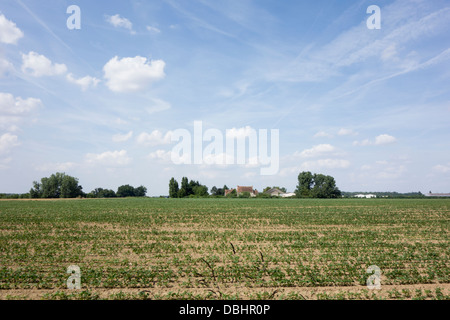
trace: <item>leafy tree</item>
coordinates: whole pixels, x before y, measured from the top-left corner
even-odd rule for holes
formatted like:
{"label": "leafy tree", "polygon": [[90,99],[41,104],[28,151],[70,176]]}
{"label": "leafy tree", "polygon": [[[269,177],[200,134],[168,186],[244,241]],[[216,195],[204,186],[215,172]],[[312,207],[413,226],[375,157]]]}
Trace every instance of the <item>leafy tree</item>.
{"label": "leafy tree", "polygon": [[239,198],[249,198],[251,197],[250,192],[246,191],[243,192],[239,194]]}
{"label": "leafy tree", "polygon": [[133,186],[126,184],[128,185],[123,185],[119,187],[117,193],[115,194],[119,197],[144,197],[147,191],[146,187],[142,186],[137,187],[139,188],[134,188]]}
{"label": "leafy tree", "polygon": [[41,198],[42,196],[43,191],[42,190],[42,186],[39,182],[35,181],[33,183],[33,187],[31,188],[29,193],[31,198]]}
{"label": "leafy tree", "polygon": [[330,176],[321,174],[314,174],[314,175],[310,172],[301,172],[298,177],[298,185],[296,191],[297,197],[327,198],[336,198],[341,195],[341,191],[336,187],[336,183],[334,178]]}
{"label": "leafy tree", "polygon": [[126,184],[128,185],[124,185],[120,186],[119,187],[116,193],[118,197],[134,197],[135,195],[135,190],[133,186]]}
{"label": "leafy tree", "polygon": [[271,195],[261,192],[262,193],[259,193],[255,196],[258,198],[271,198]]}
{"label": "leafy tree", "polygon": [[183,177],[181,181],[181,187],[179,190],[178,194],[180,198],[184,197],[189,196],[190,192],[190,186],[187,177]]}
{"label": "leafy tree", "polygon": [[145,197],[147,192],[147,188],[141,185],[142,186],[140,186],[136,188],[135,189],[135,197]]}
{"label": "leafy tree", "polygon": [[314,183],[314,177],[312,173],[308,171],[309,172],[301,172],[298,177],[298,185],[296,191],[297,198],[298,197],[311,197],[311,189]]}
{"label": "leafy tree", "polygon": [[178,192],[178,198],[183,198],[187,196],[186,190],[184,188],[180,188]]}
{"label": "leafy tree", "polygon": [[215,196],[219,195],[218,194],[218,190],[220,190],[215,186],[214,185],[211,189],[211,194]]}
{"label": "leafy tree", "polygon": [[196,196],[203,197],[208,196],[208,188],[206,186],[202,185],[197,185],[193,187],[193,194]]}
{"label": "leafy tree", "polygon": [[266,186],[268,187],[264,188],[263,192],[265,192],[271,189],[278,189],[283,192],[286,193],[287,191],[288,190],[284,187],[272,186],[274,187]]}
{"label": "leafy tree", "polygon": [[228,193],[226,197],[232,198],[233,197],[237,197],[237,193],[236,189],[234,189],[229,193]]}
{"label": "leafy tree", "polygon": [[178,182],[172,177],[169,183],[169,197],[172,198],[177,198],[179,194],[179,189]]}
{"label": "leafy tree", "polygon": [[[197,181],[191,180],[189,181],[187,177],[183,177],[181,181],[181,187],[178,191],[177,194],[179,198],[187,197],[194,196],[192,197],[203,196],[207,196],[208,194],[208,188]],[[172,182],[169,182],[169,188],[171,183]]]}
{"label": "leafy tree", "polygon": [[61,179],[60,193],[60,197],[63,198],[75,198],[75,197],[83,195],[82,187],[78,185],[78,179],[75,178],[67,175],[63,175]]}
{"label": "leafy tree", "polygon": [[336,186],[335,179],[331,176],[320,174],[314,174],[314,186],[311,191],[312,197],[317,198],[338,198],[341,194],[340,190]]}
{"label": "leafy tree", "polygon": [[116,193],[113,190],[100,188],[96,188],[87,195],[87,197],[92,198],[107,198],[116,197]]}
{"label": "leafy tree", "polygon": [[114,191],[110,189],[104,189],[102,193],[101,192],[101,197],[108,198],[116,197],[116,195],[115,191]]}
{"label": "leafy tree", "polygon": [[36,181],[33,182],[33,188],[30,189],[30,196],[33,198],[74,198],[80,196],[86,196],[82,190],[82,186],[78,184],[78,179],[65,174],[57,172],[49,177],[42,178],[40,183]]}

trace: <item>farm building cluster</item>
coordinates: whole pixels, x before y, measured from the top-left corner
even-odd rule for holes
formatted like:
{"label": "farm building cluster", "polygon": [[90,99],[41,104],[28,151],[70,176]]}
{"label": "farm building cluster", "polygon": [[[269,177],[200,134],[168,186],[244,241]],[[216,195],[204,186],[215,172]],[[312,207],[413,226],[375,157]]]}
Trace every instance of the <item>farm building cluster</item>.
{"label": "farm building cluster", "polygon": [[[236,190],[237,197],[238,196],[245,192],[249,193],[251,197],[255,197],[259,194],[258,190],[254,189],[253,190],[253,186],[240,186],[238,185],[236,189],[231,189],[225,190],[225,196],[226,196]],[[281,190],[277,188],[272,188],[264,192],[262,192],[271,196],[287,197],[291,197],[295,196],[295,193],[291,192],[284,192]]]}

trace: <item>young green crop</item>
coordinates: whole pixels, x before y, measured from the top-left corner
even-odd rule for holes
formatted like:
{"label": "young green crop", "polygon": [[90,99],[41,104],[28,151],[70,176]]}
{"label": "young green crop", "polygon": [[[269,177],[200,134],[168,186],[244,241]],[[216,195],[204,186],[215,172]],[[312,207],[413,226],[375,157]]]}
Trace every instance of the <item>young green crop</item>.
{"label": "young green crop", "polygon": [[[304,295],[291,291],[297,288],[330,288],[334,287],[359,288],[359,293],[333,295],[326,293],[319,297],[348,298],[367,297],[360,288],[366,288],[367,268],[373,264],[381,268],[381,285],[394,285],[441,284],[444,292],[432,296],[447,297],[450,280],[448,233],[450,222],[450,199],[337,199],[333,200],[299,199],[168,199],[128,198],[124,199],[99,199],[24,201],[0,201],[0,298],[8,296],[8,289],[21,290],[19,295],[26,295],[28,289],[51,289],[54,293],[43,298],[89,298],[87,294],[75,295],[67,290],[67,266],[78,265],[81,271],[81,288],[96,298],[99,290],[136,290],[132,293],[112,295],[118,299],[139,297],[138,292],[150,291],[153,297],[177,298],[179,292],[190,292],[192,297],[224,298],[299,297]],[[386,298],[407,298],[408,294],[400,289],[391,289]],[[430,298],[425,293],[416,297]],[[415,297],[410,289],[409,298]]]}

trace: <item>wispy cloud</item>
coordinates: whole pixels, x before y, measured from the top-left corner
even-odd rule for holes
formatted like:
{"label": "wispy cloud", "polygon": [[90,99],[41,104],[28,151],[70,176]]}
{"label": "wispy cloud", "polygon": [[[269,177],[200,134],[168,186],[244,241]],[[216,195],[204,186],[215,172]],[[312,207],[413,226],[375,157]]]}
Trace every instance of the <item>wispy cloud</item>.
{"label": "wispy cloud", "polygon": [[136,140],[139,144],[152,146],[163,145],[169,144],[172,143],[171,139],[172,133],[173,132],[169,131],[165,134],[164,134],[159,130],[155,130],[150,133],[150,134],[146,132],[141,133],[136,139]]}
{"label": "wispy cloud", "polygon": [[361,141],[354,141],[353,144],[355,146],[363,146],[376,145],[378,146],[391,144],[397,142],[396,138],[390,135],[386,134],[382,134],[378,136],[377,136],[374,141],[368,140],[370,139],[365,139]]}
{"label": "wispy cloud", "polygon": [[80,86],[83,91],[84,91],[91,87],[96,87],[100,80],[94,77],[88,76],[83,77],[78,79],[74,77],[72,73],[68,73],[66,77],[68,81],[77,85]]}
{"label": "wispy cloud", "polygon": [[123,142],[127,141],[132,137],[133,133],[133,131],[129,131],[128,133],[124,134],[117,134],[113,135],[112,140],[114,142]]}
{"label": "wispy cloud", "polygon": [[101,153],[97,154],[91,153],[86,154],[86,163],[93,165],[99,165],[107,167],[125,166],[131,163],[132,158],[128,156],[127,151],[125,150],[121,150],[119,151],[108,151]]}
{"label": "wispy cloud", "polygon": [[128,30],[130,33],[131,34],[135,34],[137,33],[133,30],[133,26],[131,22],[126,18],[122,17],[118,14],[115,15],[106,17],[106,21],[108,22],[115,27],[123,28]]}

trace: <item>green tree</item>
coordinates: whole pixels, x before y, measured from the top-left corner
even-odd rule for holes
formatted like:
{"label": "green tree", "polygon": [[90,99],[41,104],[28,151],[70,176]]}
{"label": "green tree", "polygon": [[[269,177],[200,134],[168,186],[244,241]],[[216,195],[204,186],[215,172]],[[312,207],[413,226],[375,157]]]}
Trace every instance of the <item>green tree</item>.
{"label": "green tree", "polygon": [[142,186],[140,186],[136,188],[135,189],[134,193],[136,197],[145,197],[147,192],[147,188],[141,185]]}
{"label": "green tree", "polygon": [[309,172],[301,172],[298,176],[298,183],[297,187],[296,192],[297,197],[311,197],[311,189],[314,183],[314,177],[312,173],[308,171]]}
{"label": "green tree", "polygon": [[82,188],[78,183],[78,179],[75,178],[68,175],[63,175],[61,179],[60,193],[60,197],[63,198],[73,198],[84,195],[83,194]]}
{"label": "green tree", "polygon": [[251,197],[250,192],[246,191],[245,191],[241,193],[240,193],[238,197],[241,198],[249,198]]}
{"label": "green tree", "polygon": [[41,198],[42,196],[42,186],[39,182],[35,181],[33,181],[33,186],[30,190],[29,193],[31,198]]}
{"label": "green tree", "polygon": [[118,197],[134,197],[135,195],[135,188],[127,184],[128,185],[124,185],[120,186],[119,187],[116,193]]}
{"label": "green tree", "polygon": [[105,198],[109,198],[116,197],[116,195],[115,191],[114,191],[110,189],[104,189],[101,194],[101,197]]}
{"label": "green tree", "polygon": [[208,188],[206,186],[202,185],[197,185],[193,187],[193,194],[196,196],[203,197],[208,196]]}
{"label": "green tree", "polygon": [[298,197],[327,198],[336,198],[341,196],[341,191],[337,188],[335,180],[332,176],[320,174],[313,174],[310,172],[301,172],[298,177],[298,185],[296,191],[297,198]]}
{"label": "green tree", "polygon": [[338,198],[341,194],[340,190],[336,187],[336,183],[334,178],[328,175],[318,174],[314,174],[314,186],[311,191],[312,197],[317,198]]}
{"label": "green tree", "polygon": [[78,184],[78,179],[68,175],[61,173],[57,172],[49,177],[42,178],[40,183],[36,181],[33,182],[33,188],[30,189],[30,196],[33,198],[72,198],[80,196],[86,196],[82,190],[82,186]]}
{"label": "green tree", "polygon": [[190,192],[190,186],[187,177],[182,177],[181,183],[181,187],[179,190],[178,194],[180,198],[184,197],[189,196]]}
{"label": "green tree", "polygon": [[100,188],[96,188],[87,195],[90,198],[107,198],[116,197],[116,193],[113,190]]}
{"label": "green tree", "polygon": [[178,182],[172,177],[169,183],[169,197],[172,198],[178,198],[179,188]]}

